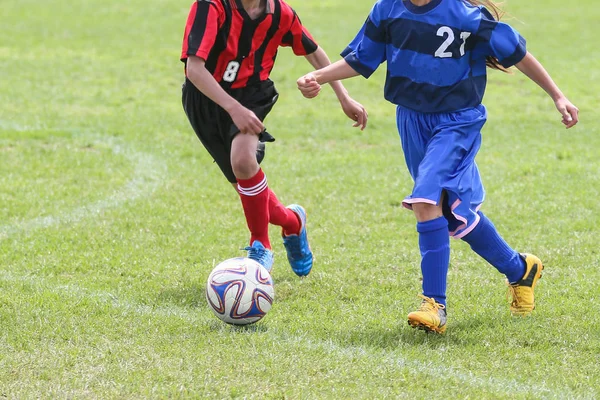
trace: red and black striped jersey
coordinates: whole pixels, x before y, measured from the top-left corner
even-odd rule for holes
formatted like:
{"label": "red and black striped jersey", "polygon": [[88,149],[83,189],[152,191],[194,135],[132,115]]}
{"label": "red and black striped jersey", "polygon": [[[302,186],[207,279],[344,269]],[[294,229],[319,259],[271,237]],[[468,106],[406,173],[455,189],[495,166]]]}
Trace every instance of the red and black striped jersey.
{"label": "red and black striped jersey", "polygon": [[279,46],[291,46],[296,55],[306,55],[316,51],[318,47],[310,34],[303,26],[294,10],[282,0],[267,0],[266,12],[256,20],[251,19],[243,7],[241,0],[198,0],[193,3],[186,23],[181,56],[181,60],[185,63],[189,56],[196,56],[205,60],[205,67],[224,88],[236,89],[268,79],[276,58]]}

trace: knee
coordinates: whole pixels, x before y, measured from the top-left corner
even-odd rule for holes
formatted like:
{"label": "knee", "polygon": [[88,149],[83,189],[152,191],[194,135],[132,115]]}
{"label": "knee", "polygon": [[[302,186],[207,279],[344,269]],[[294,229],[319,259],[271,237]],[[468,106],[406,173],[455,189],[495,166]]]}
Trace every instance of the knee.
{"label": "knee", "polygon": [[232,169],[236,178],[241,179],[249,179],[253,177],[258,171],[259,167],[256,156],[256,152],[250,151],[237,151],[231,154],[231,163]]}
{"label": "knee", "polygon": [[443,216],[442,206],[433,204],[425,203],[416,203],[412,205],[413,211],[418,222],[424,222],[438,218]]}

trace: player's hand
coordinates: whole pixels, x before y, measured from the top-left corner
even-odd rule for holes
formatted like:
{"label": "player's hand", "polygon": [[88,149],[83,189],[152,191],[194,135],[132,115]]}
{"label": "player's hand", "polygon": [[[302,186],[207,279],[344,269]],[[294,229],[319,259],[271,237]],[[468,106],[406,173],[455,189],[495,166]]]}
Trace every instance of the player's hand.
{"label": "player's hand", "polygon": [[258,135],[264,130],[264,126],[261,120],[250,110],[246,108],[240,104],[239,104],[229,113],[234,123],[241,133],[246,134],[253,134]]}
{"label": "player's hand", "polygon": [[347,97],[341,100],[341,105],[344,112],[347,116],[355,122],[354,127],[360,127],[361,131],[365,129],[367,125],[368,114],[364,107],[359,103],[349,97]]}
{"label": "player's hand", "polygon": [[310,99],[316,97],[319,93],[321,89],[321,85],[317,81],[314,75],[310,73],[302,77],[297,80],[297,85],[303,96]]}
{"label": "player's hand", "polygon": [[566,127],[567,129],[572,127],[577,124],[579,120],[578,115],[579,109],[574,105],[564,96],[555,101],[555,105],[557,109],[562,115],[562,122]]}

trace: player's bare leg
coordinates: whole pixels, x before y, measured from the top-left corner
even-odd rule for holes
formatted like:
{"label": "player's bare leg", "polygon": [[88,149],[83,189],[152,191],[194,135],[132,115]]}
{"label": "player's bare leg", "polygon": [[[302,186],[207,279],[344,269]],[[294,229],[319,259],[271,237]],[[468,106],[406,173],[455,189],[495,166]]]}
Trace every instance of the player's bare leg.
{"label": "player's bare leg", "polygon": [[247,224],[251,234],[250,245],[244,249],[248,251],[248,258],[254,259],[271,272],[273,265],[273,254],[268,234],[269,216],[269,191],[266,177],[255,158],[259,140],[257,135],[240,133],[235,136],[232,142],[231,157],[231,163],[233,171],[237,179],[237,188],[242,204]]}

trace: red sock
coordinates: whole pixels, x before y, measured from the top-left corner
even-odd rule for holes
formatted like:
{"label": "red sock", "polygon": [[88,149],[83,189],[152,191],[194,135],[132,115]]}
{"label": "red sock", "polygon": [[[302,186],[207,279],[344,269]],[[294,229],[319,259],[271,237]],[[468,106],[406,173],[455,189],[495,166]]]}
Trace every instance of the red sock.
{"label": "red sock", "polygon": [[284,235],[299,234],[301,227],[300,221],[296,213],[286,207],[279,201],[274,192],[269,188],[269,205],[270,223],[280,226],[283,228]]}
{"label": "red sock", "polygon": [[251,234],[250,245],[256,240],[260,241],[267,249],[271,249],[268,231],[269,217],[269,191],[266,176],[260,168],[256,175],[249,179],[238,179],[237,189],[242,203],[247,224]]}

